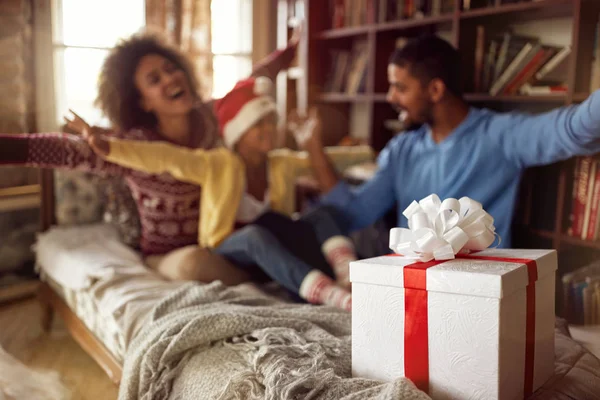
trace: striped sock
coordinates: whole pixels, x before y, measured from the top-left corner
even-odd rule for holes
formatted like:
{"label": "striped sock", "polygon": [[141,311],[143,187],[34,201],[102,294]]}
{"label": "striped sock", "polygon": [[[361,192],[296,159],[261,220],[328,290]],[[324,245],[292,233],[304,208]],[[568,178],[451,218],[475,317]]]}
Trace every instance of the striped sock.
{"label": "striped sock", "polygon": [[349,262],[358,260],[357,258],[354,246],[351,240],[344,236],[339,235],[330,238],[322,244],[322,251],[326,259],[333,269],[338,284],[344,288],[350,289],[349,272]]}
{"label": "striped sock", "polygon": [[299,294],[300,296],[309,302],[315,304],[323,304],[343,309],[347,311],[351,311],[351,293],[347,290],[336,285],[334,281],[322,272],[317,270],[312,270],[304,279],[300,287]]}

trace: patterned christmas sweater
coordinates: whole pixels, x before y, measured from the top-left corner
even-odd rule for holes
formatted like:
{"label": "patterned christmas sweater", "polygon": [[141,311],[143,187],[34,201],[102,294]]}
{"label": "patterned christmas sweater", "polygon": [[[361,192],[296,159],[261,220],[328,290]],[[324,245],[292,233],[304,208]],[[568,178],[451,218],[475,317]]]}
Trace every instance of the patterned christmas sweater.
{"label": "patterned christmas sweater", "polygon": [[[151,174],[135,171],[106,161],[95,155],[86,142],[78,136],[64,133],[36,133],[32,134],[0,134],[0,165],[17,165],[33,167],[75,169],[104,175],[122,176],[128,185],[136,202],[141,226],[140,249],[144,255],[159,255],[190,244],[196,244],[198,239],[200,189],[198,185],[178,181],[168,174]],[[262,62],[254,68],[252,75],[274,78],[280,70],[286,69],[290,64],[295,54],[296,46],[290,46],[271,54]],[[155,132],[144,129],[134,129],[127,132],[115,133],[117,137],[125,139],[154,141],[165,140]],[[203,135],[216,136],[216,122],[213,117],[207,117],[202,121],[206,124]],[[202,139],[206,145],[197,145],[198,148],[210,147],[214,141]],[[210,107],[204,107],[202,112],[211,112]]]}

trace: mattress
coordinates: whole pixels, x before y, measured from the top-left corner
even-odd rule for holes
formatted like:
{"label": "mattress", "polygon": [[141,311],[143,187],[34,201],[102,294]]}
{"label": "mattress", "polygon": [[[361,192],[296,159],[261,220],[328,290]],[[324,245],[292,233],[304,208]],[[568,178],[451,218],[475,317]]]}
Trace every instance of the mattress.
{"label": "mattress", "polygon": [[55,227],[39,236],[35,246],[37,266],[41,279],[49,284],[65,301],[68,306],[94,335],[100,340],[116,359],[122,362],[129,345],[157,302],[186,282],[176,281],[167,281],[145,266],[141,256],[121,242],[112,225],[95,225],[71,227]]}
{"label": "mattress", "polygon": [[119,326],[113,318],[106,318],[103,314],[98,311],[98,305],[94,298],[89,291],[72,289],[62,286],[42,271],[40,277],[44,281],[64,300],[67,305],[93,334],[108,350],[115,358],[118,361],[122,363],[125,355],[125,340]]}

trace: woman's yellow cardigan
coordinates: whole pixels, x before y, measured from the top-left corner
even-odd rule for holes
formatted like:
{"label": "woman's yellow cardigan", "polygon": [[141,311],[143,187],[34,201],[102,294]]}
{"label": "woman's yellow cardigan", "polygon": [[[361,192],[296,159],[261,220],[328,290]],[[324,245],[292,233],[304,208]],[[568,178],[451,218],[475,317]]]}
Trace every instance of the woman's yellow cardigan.
{"label": "woman's yellow cardigan", "polygon": [[[201,191],[199,223],[199,245],[203,247],[216,247],[233,231],[237,211],[246,187],[245,167],[240,157],[232,151],[226,148],[204,149],[191,149],[170,144],[166,142],[154,142],[114,139],[110,139],[110,151],[107,160],[126,167],[152,174],[168,173],[178,180],[197,184],[202,187]],[[310,164],[307,152],[297,152],[286,149],[278,149],[269,153],[268,170],[269,197],[271,209],[290,216],[295,210],[295,182],[297,177],[302,174],[310,173]],[[324,149],[338,170],[343,170],[351,165],[372,160],[374,151],[368,146],[332,147]]]}

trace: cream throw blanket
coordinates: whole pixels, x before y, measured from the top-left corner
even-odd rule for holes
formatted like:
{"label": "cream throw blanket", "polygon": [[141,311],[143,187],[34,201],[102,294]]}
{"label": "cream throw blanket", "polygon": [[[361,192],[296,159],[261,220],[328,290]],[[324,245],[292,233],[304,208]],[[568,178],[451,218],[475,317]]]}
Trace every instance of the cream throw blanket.
{"label": "cream throw blanket", "polygon": [[365,379],[351,378],[351,314],[329,307],[285,303],[262,292],[250,284],[227,287],[218,282],[206,285],[190,283],[183,286],[158,304],[128,350],[119,396],[120,400],[178,399],[334,399],[403,399],[426,400],[428,396],[415,388],[409,380],[401,379],[388,383]]}

